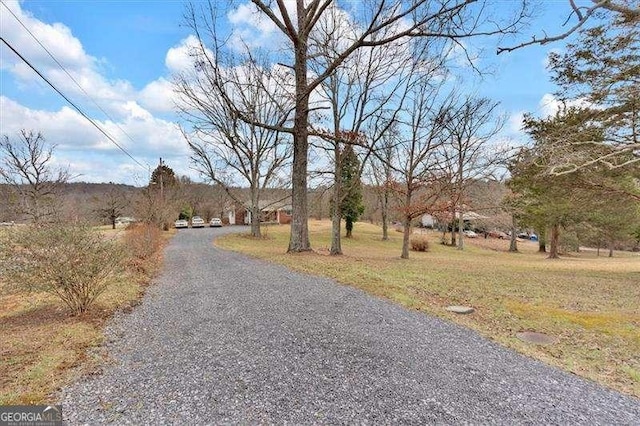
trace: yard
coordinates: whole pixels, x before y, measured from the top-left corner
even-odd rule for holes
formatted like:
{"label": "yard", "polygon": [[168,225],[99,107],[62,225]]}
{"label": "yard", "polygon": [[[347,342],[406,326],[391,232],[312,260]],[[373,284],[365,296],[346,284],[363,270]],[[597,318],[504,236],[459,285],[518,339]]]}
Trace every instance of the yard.
{"label": "yard", "polygon": [[[78,375],[92,373],[105,361],[105,355],[96,348],[103,342],[103,327],[106,320],[117,310],[126,310],[137,304],[151,275],[160,268],[161,256],[153,256],[145,260],[144,270],[140,270],[140,264],[135,268],[129,268],[118,276],[87,312],[78,316],[71,316],[63,302],[48,293],[19,291],[8,286],[0,280],[0,335],[2,339],[0,346],[0,405],[29,404],[44,404],[53,402],[53,394],[62,386]],[[105,237],[123,239],[125,231],[121,230],[113,231],[103,226],[99,229]],[[163,240],[170,236],[165,234]]]}
{"label": "yard", "polygon": [[[401,233],[391,231],[389,241],[381,241],[380,227],[363,223],[356,223],[353,239],[343,239],[344,256],[334,257],[328,256],[330,225],[329,221],[310,221],[310,233],[314,252],[285,255],[290,227],[273,226],[265,229],[265,238],[257,240],[244,235],[229,235],[216,241],[217,245],[288,266],[299,271],[331,277],[344,284],[354,286],[379,297],[383,297],[410,308],[448,319],[474,329],[487,337],[527,355],[626,393],[640,397],[640,276],[640,258],[637,254],[617,252],[614,258],[597,257],[593,251],[568,255],[559,260],[547,260],[544,254],[537,253],[537,243],[525,242],[520,244],[520,253],[508,253],[508,240],[465,239],[467,245],[464,251],[439,244],[440,234],[430,232],[431,247],[429,252],[411,252],[409,261],[400,259]],[[534,331],[544,333],[555,339],[554,343],[546,345],[527,344],[515,336],[520,331]],[[475,308],[474,314],[461,316],[447,312],[444,308],[450,305],[469,305]]]}

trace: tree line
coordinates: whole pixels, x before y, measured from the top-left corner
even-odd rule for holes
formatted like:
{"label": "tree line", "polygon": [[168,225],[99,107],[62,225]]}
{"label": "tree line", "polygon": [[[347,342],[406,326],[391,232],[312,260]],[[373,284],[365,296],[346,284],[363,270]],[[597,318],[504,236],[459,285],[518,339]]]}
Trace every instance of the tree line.
{"label": "tree line", "polygon": [[[494,141],[504,122],[494,101],[463,93],[452,62],[465,59],[469,68],[479,71],[464,40],[518,33],[530,14],[526,2],[510,4],[511,12],[498,21],[485,14],[488,2],[424,1],[400,2],[374,1],[348,12],[334,2],[321,0],[292,4],[252,1],[255,16],[275,26],[276,48],[257,47],[245,39],[231,43],[218,20],[223,8],[188,6],[185,22],[199,40],[191,49],[194,68],[175,77],[179,111],[185,120],[184,134],[203,175],[222,185],[241,180],[252,189],[252,208],[258,209],[261,189],[283,184],[291,189],[293,217],[288,251],[310,250],[307,223],[309,182],[322,182],[332,190],[332,254],[340,254],[341,221],[346,218],[349,234],[360,210],[358,188],[362,179],[380,189],[383,221],[383,239],[387,237],[390,196],[400,201],[404,237],[402,257],[407,257],[412,223],[426,212],[457,220],[460,229],[469,206],[466,189],[473,181],[496,178],[501,171],[513,173],[511,198],[502,205],[511,212],[513,228],[537,225],[556,233],[554,223],[533,219],[522,202],[533,204],[534,180],[526,180],[521,170],[542,146],[552,151],[547,167],[529,171],[537,179],[552,180],[552,176],[576,172],[595,164],[613,169],[632,168],[637,160],[637,142],[623,138],[635,133],[627,118],[605,114],[601,105],[616,94],[593,96],[589,119],[582,115],[581,122],[593,122],[596,111],[608,137],[585,147],[583,160],[574,163],[579,129],[563,124],[564,137],[541,136],[533,117],[528,118],[527,129],[535,141],[533,148],[516,152]],[[531,44],[544,44],[577,32],[583,33],[574,50],[562,59],[551,56],[552,67],[570,63],[566,58],[584,58],[587,52],[598,53],[593,41],[582,35],[602,33],[604,26],[586,28],[592,14],[600,13],[616,25],[627,26],[626,39],[613,38],[617,49],[629,54],[616,60],[629,66],[617,79],[636,89],[637,63],[636,55],[638,10],[626,2],[595,2],[586,8],[569,1],[570,20],[577,19],[571,30],[556,37],[533,38],[530,42],[498,49],[498,54]],[[557,71],[556,83],[567,81],[565,94],[569,95],[570,78],[593,82],[606,91],[607,81],[589,78],[607,70],[584,70],[584,77],[575,77],[578,69]],[[464,239],[453,230],[451,243],[463,249]],[[557,202],[539,199],[539,203],[553,208]],[[637,188],[630,184],[624,193],[634,195]],[[253,235],[259,236],[259,223],[252,226]],[[613,47],[604,45],[601,53]],[[622,132],[613,131],[617,123]]]}

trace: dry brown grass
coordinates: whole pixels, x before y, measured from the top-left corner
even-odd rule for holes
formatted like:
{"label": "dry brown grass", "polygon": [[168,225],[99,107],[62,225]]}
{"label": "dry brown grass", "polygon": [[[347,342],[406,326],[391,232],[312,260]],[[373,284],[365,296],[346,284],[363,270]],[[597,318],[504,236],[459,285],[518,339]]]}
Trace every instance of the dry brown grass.
{"label": "dry brown grass", "polygon": [[[61,301],[45,293],[12,292],[0,281],[0,333],[2,340],[0,351],[0,405],[17,404],[40,404],[52,402],[53,394],[74,377],[92,372],[103,360],[97,351],[87,351],[101,344],[103,337],[102,330],[106,320],[117,310],[128,309],[137,304],[151,277],[150,272],[158,270],[161,259],[159,255],[150,258],[144,273],[131,270],[114,281],[87,312],[79,316],[72,316]],[[172,233],[165,233],[162,238],[166,241]]]}
{"label": "dry brown grass", "polygon": [[[500,240],[468,239],[464,252],[439,244],[440,234],[428,233],[431,243],[429,252],[411,252],[408,260],[400,260],[401,234],[390,233],[391,241],[380,241],[381,231],[374,225],[356,223],[353,239],[343,239],[344,257],[327,256],[330,239],[330,222],[310,221],[310,231],[314,253],[287,254],[289,227],[274,227],[270,229],[269,240],[255,240],[236,235],[230,235],[217,241],[220,246],[286,265],[294,269],[314,274],[327,276],[406,306],[454,321],[474,329],[488,337],[520,352],[629,394],[640,397],[640,255],[628,253],[617,253],[615,258],[598,257],[592,252],[572,254],[559,260],[548,260],[544,254],[537,253],[537,243],[523,242],[519,244],[520,253],[507,253],[509,242]],[[556,343],[547,346],[526,344],[517,339],[514,334],[525,330],[544,332],[557,338]],[[457,316],[443,309],[452,304],[472,305],[477,311],[470,316]]]}

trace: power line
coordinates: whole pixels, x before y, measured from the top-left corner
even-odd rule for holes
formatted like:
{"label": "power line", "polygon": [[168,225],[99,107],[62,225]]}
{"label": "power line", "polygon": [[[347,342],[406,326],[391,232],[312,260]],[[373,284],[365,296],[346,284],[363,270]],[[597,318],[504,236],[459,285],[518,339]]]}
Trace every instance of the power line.
{"label": "power line", "polygon": [[69,72],[47,48],[29,29],[15,13],[8,7],[3,0],[1,3],[27,32],[44,50],[51,58],[66,74],[73,82],[98,109],[108,117],[135,145],[136,141],[116,122],[118,121],[111,117],[109,113],[102,108],[95,100],[77,81]]}
{"label": "power line", "polygon": [[136,159],[124,148],[99,126],[73,102],[65,95],[25,58],[8,42],[1,36],[0,40],[37,74],[53,89],[61,96],[80,114],[86,119],[110,141],[132,160],[141,167],[148,171],[150,166],[145,166]]}

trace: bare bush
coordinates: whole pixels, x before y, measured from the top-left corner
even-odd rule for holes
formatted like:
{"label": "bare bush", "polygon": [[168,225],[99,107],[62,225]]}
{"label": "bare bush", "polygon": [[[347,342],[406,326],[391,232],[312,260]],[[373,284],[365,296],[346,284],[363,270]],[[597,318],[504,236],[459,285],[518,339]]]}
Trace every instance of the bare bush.
{"label": "bare bush", "polygon": [[118,243],[106,240],[97,232],[88,225],[48,224],[49,225],[17,227],[3,235],[0,245],[0,270],[3,278],[9,286],[17,289],[31,291],[43,291],[54,295],[64,302],[75,315],[85,312],[94,301],[104,292],[120,270],[124,259],[124,252]]}
{"label": "bare bush", "polygon": [[427,236],[423,235],[415,235],[411,237],[410,241],[411,249],[414,251],[418,251],[425,252],[429,250],[429,242]]}
{"label": "bare bush", "polygon": [[152,224],[140,223],[129,225],[126,231],[124,238],[124,243],[128,252],[128,266],[136,271],[147,273],[150,265],[149,261],[159,252],[162,245],[162,234],[160,229],[156,226]]}

